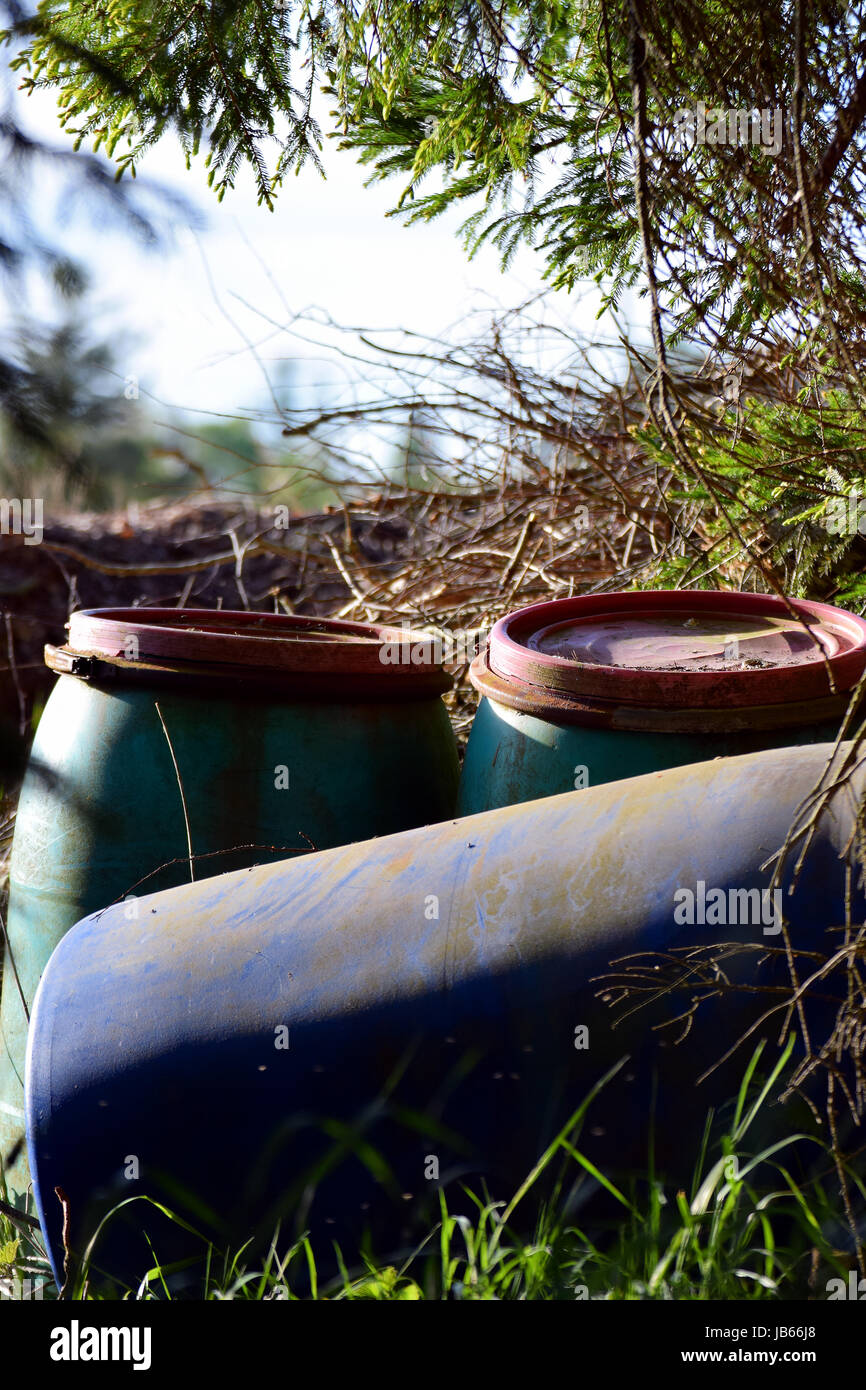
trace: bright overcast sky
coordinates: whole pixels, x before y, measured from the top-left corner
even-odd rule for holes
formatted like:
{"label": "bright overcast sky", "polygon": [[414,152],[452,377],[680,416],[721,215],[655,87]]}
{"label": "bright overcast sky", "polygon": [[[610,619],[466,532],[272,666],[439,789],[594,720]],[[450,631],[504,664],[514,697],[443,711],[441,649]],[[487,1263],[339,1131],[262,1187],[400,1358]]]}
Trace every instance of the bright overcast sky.
{"label": "bright overcast sky", "polygon": [[[366,171],[329,141],[324,151],[327,181],[310,168],[288,179],[273,214],[258,206],[247,178],[220,205],[207,187],[201,160],[187,173],[178,145],[168,139],[148,155],[140,172],[178,189],[202,211],[207,225],[200,234],[179,228],[174,250],[150,255],[131,240],[78,225],[67,233],[71,250],[92,266],[99,335],[129,333],[137,340],[119,356],[124,373],[139,378],[143,389],[168,405],[186,409],[230,413],[262,405],[268,396],[261,369],[243,340],[264,341],[259,355],[269,364],[298,350],[277,339],[258,313],[284,322],[287,312],[318,305],[339,323],[440,333],[456,330],[472,305],[511,308],[541,288],[539,258],[529,251],[520,252],[508,273],[501,272],[495,250],[486,248],[470,263],[455,232],[460,220],[457,215],[409,228],[384,215],[399,193],[398,183],[363,188]],[[30,130],[53,142],[63,142],[52,95],[42,93],[21,102],[21,114]],[[597,333],[595,289],[591,295],[556,295],[558,315],[580,332]]]}

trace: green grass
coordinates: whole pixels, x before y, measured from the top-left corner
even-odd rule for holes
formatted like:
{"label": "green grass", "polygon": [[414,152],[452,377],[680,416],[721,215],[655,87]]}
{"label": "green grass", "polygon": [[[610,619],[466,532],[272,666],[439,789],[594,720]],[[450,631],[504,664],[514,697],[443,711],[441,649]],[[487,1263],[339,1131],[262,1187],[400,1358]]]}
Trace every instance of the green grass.
{"label": "green grass", "polygon": [[50,1267],[35,1216],[32,1200],[28,1195],[12,1205],[0,1164],[0,1299],[19,1298],[27,1287],[27,1280],[34,1289],[41,1282],[43,1297],[56,1296]]}
{"label": "green grass", "polygon": [[[753,1154],[748,1135],[786,1067],[790,1046],[766,1078],[757,1078],[761,1047],[753,1056],[723,1128],[708,1116],[689,1191],[670,1189],[652,1167],[617,1186],[580,1149],[580,1136],[590,1105],[614,1072],[603,1078],[580,1105],[509,1200],[497,1201],[462,1186],[457,1193],[439,1192],[439,1218],[409,1250],[384,1258],[355,1254],[350,1262],[338,1245],[317,1253],[307,1234],[283,1247],[277,1230],[263,1259],[247,1260],[247,1247],[228,1254],[206,1246],[201,1297],[211,1300],[636,1300],[770,1300],[826,1296],[826,1279],[845,1274],[854,1258],[834,1248],[831,1237],[844,1225],[841,1201],[826,1146],[812,1136],[789,1135]],[[98,1263],[99,1231],[85,1255],[69,1296],[77,1298],[171,1299],[173,1269],[160,1267],[157,1255],[136,1289],[91,1289],[90,1269]],[[46,1276],[47,1265],[38,1232],[0,1215],[0,1278]],[[786,1151],[799,1141],[814,1145],[825,1177],[798,1184],[786,1163]],[[602,1192],[617,1215],[592,1226],[593,1198]],[[860,1198],[866,1198],[862,1181],[851,1174]],[[48,1284],[43,1297],[57,1297],[56,1287]],[[135,1196],[123,1205],[152,1199]]]}

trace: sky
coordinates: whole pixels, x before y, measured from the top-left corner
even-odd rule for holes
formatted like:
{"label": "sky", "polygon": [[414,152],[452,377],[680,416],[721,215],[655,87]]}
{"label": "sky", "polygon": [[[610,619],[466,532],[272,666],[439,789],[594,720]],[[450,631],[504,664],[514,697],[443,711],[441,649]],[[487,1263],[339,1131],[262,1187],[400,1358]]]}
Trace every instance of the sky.
{"label": "sky", "polygon": [[[331,141],[325,150],[326,181],[311,167],[288,179],[273,213],[257,206],[251,180],[245,176],[220,205],[208,188],[201,160],[187,172],[178,143],[167,137],[141,162],[140,175],[177,189],[197,207],[205,225],[199,232],[177,224],[172,249],[151,253],[122,235],[73,222],[63,233],[71,251],[90,265],[99,330],[116,343],[122,372],[159,406],[218,414],[261,408],[268,398],[266,375],[279,371],[279,360],[306,350],[308,360],[301,373],[307,382],[333,379],[334,367],[315,360],[315,349],[289,343],[278,331],[293,315],[315,306],[341,324],[458,336],[472,309],[513,307],[541,289],[540,258],[528,249],[519,253],[508,271],[502,272],[495,249],[485,248],[470,262],[457,235],[459,214],[408,228],[385,215],[400,190],[397,183],[364,188],[367,172]],[[30,130],[53,144],[67,140],[57,121],[54,96],[42,91],[21,101],[21,115]],[[553,295],[552,309],[559,319],[581,331],[594,333],[598,296],[594,287],[584,294]]]}

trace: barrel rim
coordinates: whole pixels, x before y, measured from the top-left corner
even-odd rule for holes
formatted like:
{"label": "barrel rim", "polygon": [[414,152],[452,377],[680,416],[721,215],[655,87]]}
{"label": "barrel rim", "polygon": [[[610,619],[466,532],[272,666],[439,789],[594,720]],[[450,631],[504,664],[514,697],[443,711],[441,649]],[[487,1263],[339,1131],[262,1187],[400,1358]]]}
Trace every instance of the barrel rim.
{"label": "barrel rim", "polygon": [[371,692],[387,692],[397,699],[414,692],[440,694],[452,684],[437,653],[435,638],[424,632],[334,618],[214,609],[110,608],[77,611],[69,618],[67,643],[45,648],[45,660],[51,669],[88,678],[135,680],[137,676],[229,681],[241,679],[318,692],[331,686],[344,697]]}
{"label": "barrel rim", "polygon": [[505,680],[492,671],[485,653],[480,653],[470,665],[469,677],[479,695],[497,704],[551,723],[622,731],[665,734],[758,732],[809,726],[831,721],[841,722],[847,707],[851,692],[804,701],[794,701],[759,706],[714,708],[703,706],[687,709],[656,706],[641,706],[545,691]]}
{"label": "barrel rim", "polygon": [[[809,600],[785,599],[775,595],[729,591],[681,590],[618,591],[578,596],[531,605],[506,615],[493,626],[488,643],[488,661],[491,674],[540,700],[598,700],[628,706],[673,709],[779,706],[838,695],[854,687],[866,668],[866,621],[846,610]],[[650,614],[684,609],[743,617],[789,617],[792,610],[803,618],[810,635],[816,627],[842,639],[843,649],[831,655],[823,651],[798,664],[754,668],[704,671],[590,664],[531,649],[532,634],[555,623],[627,612]]]}
{"label": "barrel rim", "polygon": [[44,663],[53,672],[109,691],[114,686],[177,689],[200,695],[224,692],[232,698],[268,700],[277,697],[294,701],[392,703],[420,701],[437,698],[451,688],[451,678],[440,668],[435,681],[432,675],[425,675],[422,681],[407,679],[395,680],[388,675],[348,678],[334,673],[317,674],[270,671],[261,668],[201,663],[134,661],[72,651],[68,646],[45,645]]}

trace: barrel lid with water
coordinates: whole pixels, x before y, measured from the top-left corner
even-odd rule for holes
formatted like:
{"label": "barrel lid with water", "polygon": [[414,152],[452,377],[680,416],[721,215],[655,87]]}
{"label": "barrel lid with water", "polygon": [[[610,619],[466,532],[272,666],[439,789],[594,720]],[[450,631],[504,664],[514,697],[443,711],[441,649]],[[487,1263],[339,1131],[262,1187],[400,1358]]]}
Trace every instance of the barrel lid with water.
{"label": "barrel lid with water", "polygon": [[845,698],[866,669],[866,620],[826,604],[762,594],[715,591],[664,590],[594,594],[533,605],[508,615],[492,628],[487,651],[474,662],[470,673],[477,689],[506,705],[553,719],[589,717],[592,722],[628,723],[629,711],[703,712],[704,722],[726,724],[726,712],[739,711],[733,721],[741,723],[746,710],[769,710],[767,720],[786,719],[789,712],[820,718],[845,705]]}
{"label": "barrel lid with water", "polygon": [[75,612],[68,621],[68,642],[62,647],[46,646],[46,662],[52,669],[94,680],[210,682],[241,681],[349,698],[367,695],[399,697],[440,693],[452,684],[437,658],[435,640],[428,635],[387,626],[327,618],[230,610],[143,608],[106,608]]}

